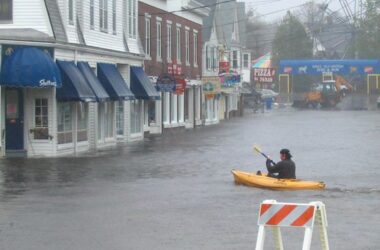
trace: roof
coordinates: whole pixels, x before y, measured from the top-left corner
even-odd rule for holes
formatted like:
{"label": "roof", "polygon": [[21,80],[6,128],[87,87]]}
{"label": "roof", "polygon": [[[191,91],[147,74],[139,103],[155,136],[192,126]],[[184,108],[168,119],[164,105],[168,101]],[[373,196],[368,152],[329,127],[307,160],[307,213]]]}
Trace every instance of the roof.
{"label": "roof", "polygon": [[46,7],[48,12],[48,14],[53,31],[56,40],[60,42],[66,42],[68,41],[65,29],[63,23],[57,0],[45,0]]}
{"label": "roof", "polygon": [[206,42],[210,40],[211,35],[213,26],[214,26],[214,16],[216,5],[217,0],[197,0],[205,6],[209,6],[210,10],[210,11],[209,15],[203,18],[202,37],[203,42]]}
{"label": "roof", "polygon": [[17,28],[13,28],[9,29],[1,29],[0,35],[0,39],[7,40],[16,40],[27,41],[46,42],[53,42],[56,40],[55,39],[47,34],[37,30],[29,28],[15,29]]}

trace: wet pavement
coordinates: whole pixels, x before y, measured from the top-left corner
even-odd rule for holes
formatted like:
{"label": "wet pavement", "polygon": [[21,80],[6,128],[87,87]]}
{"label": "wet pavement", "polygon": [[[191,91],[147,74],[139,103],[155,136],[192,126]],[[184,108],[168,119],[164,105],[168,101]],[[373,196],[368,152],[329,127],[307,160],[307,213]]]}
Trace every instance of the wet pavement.
{"label": "wet pavement", "polygon": [[[116,250],[123,249],[253,249],[256,241],[258,207],[260,202],[266,199],[274,199],[285,202],[306,202],[319,200],[327,204],[328,230],[330,249],[379,249],[380,219],[379,215],[380,201],[379,163],[380,135],[380,111],[293,110],[288,108],[260,114],[247,113],[244,118],[235,118],[216,126],[199,128],[194,131],[170,132],[164,136],[148,138],[143,142],[80,156],[55,159],[0,159],[0,249],[34,250],[67,249],[93,250],[98,249]],[[328,185],[325,191],[271,191],[235,185],[230,170],[234,168],[249,171],[263,170],[264,160],[262,156],[253,153],[252,147],[255,143],[260,144],[263,150],[277,158],[280,147],[290,148],[297,166],[297,177],[305,179],[322,180]],[[301,249],[303,230],[287,229],[283,231],[285,249]],[[318,230],[314,231],[312,249],[318,249]],[[266,236],[269,247],[271,233]]]}

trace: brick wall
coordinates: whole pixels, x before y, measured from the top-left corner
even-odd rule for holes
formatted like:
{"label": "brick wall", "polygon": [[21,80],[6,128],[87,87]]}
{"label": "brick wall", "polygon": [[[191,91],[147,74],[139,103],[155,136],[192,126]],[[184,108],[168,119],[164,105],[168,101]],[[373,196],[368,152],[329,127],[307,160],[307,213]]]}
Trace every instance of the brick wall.
{"label": "brick wall", "polygon": [[[145,50],[145,14],[150,15],[151,29],[151,54],[150,59],[145,60],[145,70],[148,75],[153,76],[158,76],[163,73],[167,73],[167,66],[168,62],[167,57],[167,22],[168,20],[172,22],[171,29],[172,27],[172,54],[171,58],[172,62],[175,62],[177,57],[176,34],[177,24],[181,24],[181,62],[182,72],[187,79],[195,79],[201,76],[202,62],[202,26],[189,20],[146,4],[139,1],[138,14],[139,12],[139,34],[144,48]],[[161,45],[162,49],[161,56],[163,61],[157,61],[157,17],[161,18],[162,29],[162,40]],[[186,65],[185,28],[185,27],[189,27],[190,65]],[[194,47],[193,40],[194,30],[197,30],[198,42],[197,50],[198,60],[197,66],[194,66]]]}

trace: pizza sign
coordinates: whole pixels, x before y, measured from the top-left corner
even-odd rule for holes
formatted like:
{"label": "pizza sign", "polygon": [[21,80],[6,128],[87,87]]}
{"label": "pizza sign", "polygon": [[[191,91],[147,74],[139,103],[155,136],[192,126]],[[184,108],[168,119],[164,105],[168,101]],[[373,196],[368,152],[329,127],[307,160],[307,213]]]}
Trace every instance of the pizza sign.
{"label": "pizza sign", "polygon": [[276,70],[273,68],[254,68],[253,71],[253,77],[255,82],[264,83],[273,83],[275,80]]}

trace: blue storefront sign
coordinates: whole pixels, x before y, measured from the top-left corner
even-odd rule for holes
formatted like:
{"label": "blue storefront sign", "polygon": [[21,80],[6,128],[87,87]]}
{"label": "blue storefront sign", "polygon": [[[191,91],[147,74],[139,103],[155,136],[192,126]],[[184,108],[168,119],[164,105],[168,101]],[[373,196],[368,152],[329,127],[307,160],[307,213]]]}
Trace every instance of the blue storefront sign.
{"label": "blue storefront sign", "polygon": [[324,73],[330,73],[342,75],[357,75],[376,74],[380,73],[380,60],[283,60],[280,61],[279,74],[306,75],[320,75]]}
{"label": "blue storefront sign", "polygon": [[156,86],[157,91],[164,92],[175,92],[176,90],[176,82],[174,77],[168,74],[163,74],[157,79]]}
{"label": "blue storefront sign", "polygon": [[220,80],[222,88],[228,88],[235,87],[239,82],[240,84],[241,79],[240,75],[236,74],[225,74],[220,76]]}

